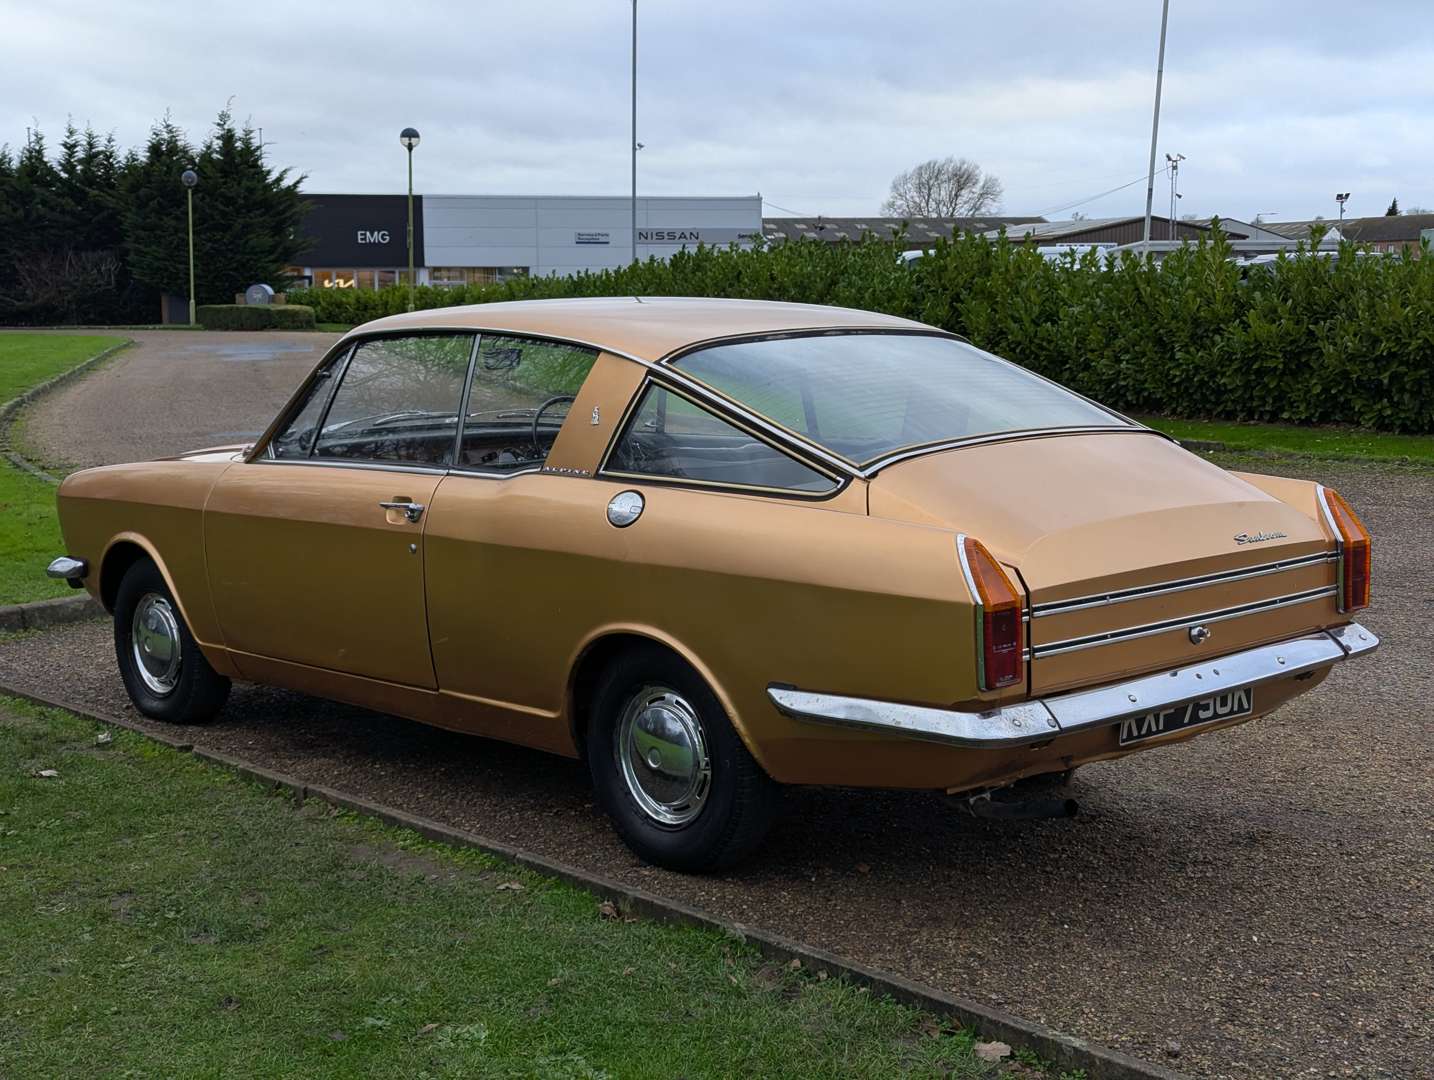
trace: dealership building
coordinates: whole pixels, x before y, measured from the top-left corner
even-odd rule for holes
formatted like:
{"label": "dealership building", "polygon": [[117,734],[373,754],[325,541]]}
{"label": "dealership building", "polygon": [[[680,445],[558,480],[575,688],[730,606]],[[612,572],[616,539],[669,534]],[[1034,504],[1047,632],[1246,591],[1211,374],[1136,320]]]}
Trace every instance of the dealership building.
{"label": "dealership building", "polygon": [[[419,284],[452,285],[495,282],[518,276],[568,275],[624,266],[632,259],[632,201],[623,196],[413,196],[414,266]],[[403,195],[305,194],[310,209],[302,227],[310,245],[292,274],[306,284],[334,288],[374,288],[407,281],[407,196]],[[751,243],[763,233],[761,195],[731,197],[642,197],[637,200],[636,256],[642,261],[652,256],[664,259],[687,247]]]}

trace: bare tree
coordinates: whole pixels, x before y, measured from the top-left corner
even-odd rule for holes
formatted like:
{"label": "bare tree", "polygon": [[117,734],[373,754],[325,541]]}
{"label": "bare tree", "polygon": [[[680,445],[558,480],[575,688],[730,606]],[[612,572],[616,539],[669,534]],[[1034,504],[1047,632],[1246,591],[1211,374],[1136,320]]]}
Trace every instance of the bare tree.
{"label": "bare tree", "polygon": [[918,217],[950,217],[977,216],[998,211],[1003,194],[1003,185],[997,177],[985,173],[979,165],[965,158],[947,157],[925,161],[893,179],[889,194],[882,206],[882,213],[893,216]]}

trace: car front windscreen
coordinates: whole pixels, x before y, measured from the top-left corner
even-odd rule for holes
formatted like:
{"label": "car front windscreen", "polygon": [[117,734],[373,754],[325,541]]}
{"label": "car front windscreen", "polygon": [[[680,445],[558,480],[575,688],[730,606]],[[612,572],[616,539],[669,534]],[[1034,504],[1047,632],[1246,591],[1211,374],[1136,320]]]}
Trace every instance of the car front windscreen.
{"label": "car front windscreen", "polygon": [[1130,427],[1122,418],[1015,365],[952,338],[922,334],[846,333],[763,339],[708,347],[678,358],[674,366],[773,421],[856,463],[873,461],[903,448],[1008,432],[1081,427]]}

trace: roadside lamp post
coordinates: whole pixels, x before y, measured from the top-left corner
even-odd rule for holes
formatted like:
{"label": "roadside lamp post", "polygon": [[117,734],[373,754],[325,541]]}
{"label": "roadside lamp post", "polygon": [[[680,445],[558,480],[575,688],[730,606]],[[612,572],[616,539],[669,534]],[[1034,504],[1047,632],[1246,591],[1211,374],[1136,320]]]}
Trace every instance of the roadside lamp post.
{"label": "roadside lamp post", "polygon": [[1345,204],[1350,197],[1350,193],[1337,193],[1335,197],[1338,205],[1339,225],[1342,238],[1342,227],[1345,211]]}
{"label": "roadside lamp post", "polygon": [[181,181],[186,190],[188,229],[188,258],[189,282],[188,322],[192,326],[196,324],[196,303],[194,257],[193,197],[193,190],[199,179],[197,172],[192,168],[186,168],[181,175]]}
{"label": "roadside lamp post", "polygon": [[1157,64],[1157,71],[1149,161],[1147,192],[1143,232],[1142,257],[1148,254],[1151,238],[1151,225],[1157,145],[1163,78],[1163,74],[1169,7],[1169,0],[1163,0]]}
{"label": "roadside lamp post", "polygon": [[637,261],[637,153],[642,146],[637,140],[637,87],[638,5],[637,0],[632,0],[631,87],[631,220],[631,263],[635,265]]}
{"label": "roadside lamp post", "polygon": [[400,142],[407,151],[408,163],[407,239],[408,269],[408,311],[413,312],[415,305],[414,228],[413,203],[413,176],[412,155],[414,148],[420,143],[420,134],[414,127],[405,127],[400,134]]}

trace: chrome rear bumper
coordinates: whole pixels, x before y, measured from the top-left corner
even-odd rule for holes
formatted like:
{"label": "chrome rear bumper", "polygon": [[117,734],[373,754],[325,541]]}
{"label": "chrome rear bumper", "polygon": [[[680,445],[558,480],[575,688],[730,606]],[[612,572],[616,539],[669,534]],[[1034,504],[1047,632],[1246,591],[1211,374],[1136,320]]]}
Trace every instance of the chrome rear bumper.
{"label": "chrome rear bumper", "polygon": [[1043,742],[1064,734],[1178,706],[1241,687],[1256,686],[1325,667],[1378,648],[1379,638],[1358,623],[1352,624],[1234,653],[1197,665],[1162,672],[1090,690],[1075,691],[979,712],[966,712],[810,692],[773,683],[767,693],[779,712],[796,719],[868,730],[968,748],[1003,748]]}

